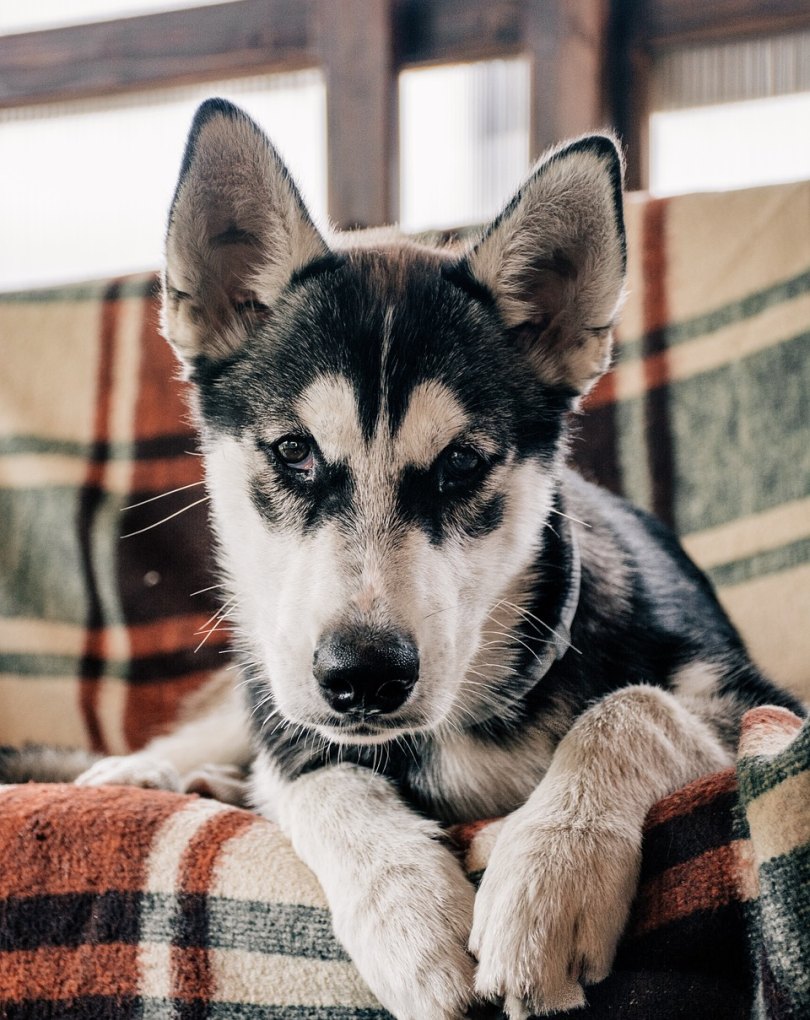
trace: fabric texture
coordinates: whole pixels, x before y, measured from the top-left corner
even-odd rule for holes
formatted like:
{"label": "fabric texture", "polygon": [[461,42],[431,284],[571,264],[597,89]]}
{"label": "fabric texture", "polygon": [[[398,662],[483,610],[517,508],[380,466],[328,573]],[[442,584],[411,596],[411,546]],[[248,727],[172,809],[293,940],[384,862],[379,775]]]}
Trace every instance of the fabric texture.
{"label": "fabric texture", "polygon": [[142,744],[173,721],[179,704],[223,665],[224,629],[211,630],[218,608],[200,459],[175,358],[158,331],[159,300],[156,280],[150,276],[103,284],[0,297],[0,516],[3,532],[0,566],[0,744],[30,740],[119,754]]}
{"label": "fabric texture", "polygon": [[[755,1014],[756,1019],[810,1016],[810,771],[810,722],[801,726],[788,713],[776,709],[753,712],[742,737],[738,767],[741,829],[749,833],[751,858],[759,897],[747,901],[748,932],[756,978]],[[798,731],[792,740],[786,740],[792,730]]]}
{"label": "fabric texture", "polygon": [[573,454],[586,475],[652,511],[678,533],[688,553],[708,573],[757,662],[777,681],[810,700],[810,630],[806,623],[810,600],[810,235],[810,182],[764,188],[659,199],[630,194],[625,205],[628,247],[628,298],[622,314],[614,370],[602,379],[589,398]]}
{"label": "fabric texture", "polygon": [[[0,859],[15,864],[0,871],[0,1017],[71,1020],[209,1017],[232,1020],[388,1020],[334,938],[322,890],[274,824],[244,811],[193,796],[117,788],[93,790],[31,784],[0,791]],[[589,990],[583,1020],[630,1018],[733,1020],[749,1015],[752,999],[761,1020],[799,1020],[810,1015],[810,726],[783,709],[764,708],[746,714],[738,767],[700,780],[658,803],[647,820],[640,890],[611,977]],[[471,872],[480,872],[487,824],[455,828],[451,833]]]}
{"label": "fabric texture", "polygon": [[[0,745],[36,741],[113,753],[135,749],[172,724],[184,700],[202,689],[227,652],[227,606],[218,595],[198,450],[175,360],[158,331],[158,290],[152,275],[0,297]],[[810,523],[807,360],[810,331],[810,182],[730,194],[627,202],[630,287],[614,370],[598,385],[579,421],[574,457],[587,475],[647,506],[676,528],[693,557],[706,568],[761,666],[805,699],[810,699]],[[385,1017],[335,941],[320,889],[273,825],[252,815],[197,798],[135,790],[24,786],[0,790],[0,1017],[369,1019]],[[808,864],[807,728],[787,746],[797,724],[778,712],[747,721],[736,781],[732,771],[702,780],[656,806],[647,825],[642,889],[612,977],[589,993],[591,1017],[741,1017],[754,1001],[760,1018],[810,1016],[807,1000]],[[456,833],[477,870],[475,830]]]}

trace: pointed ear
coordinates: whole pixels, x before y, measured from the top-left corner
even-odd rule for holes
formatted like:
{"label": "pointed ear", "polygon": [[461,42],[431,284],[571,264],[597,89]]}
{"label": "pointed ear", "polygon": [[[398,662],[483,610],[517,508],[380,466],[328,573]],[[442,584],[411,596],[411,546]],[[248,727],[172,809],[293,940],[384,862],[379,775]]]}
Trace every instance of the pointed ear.
{"label": "pointed ear", "polygon": [[163,320],[164,333],[187,365],[200,355],[215,360],[232,354],[267,314],[296,269],[328,253],[327,246],[317,231],[286,168],[266,136],[246,114],[225,100],[211,99],[200,105],[192,124],[169,217],[166,244]]}
{"label": "pointed ear", "polygon": [[584,394],[609,365],[614,322],[622,300],[626,258],[622,203],[622,158],[613,139],[601,135],[584,137],[558,148],[543,157],[518,193],[467,254],[459,268],[490,290],[505,321],[528,354],[538,375],[545,381]]}

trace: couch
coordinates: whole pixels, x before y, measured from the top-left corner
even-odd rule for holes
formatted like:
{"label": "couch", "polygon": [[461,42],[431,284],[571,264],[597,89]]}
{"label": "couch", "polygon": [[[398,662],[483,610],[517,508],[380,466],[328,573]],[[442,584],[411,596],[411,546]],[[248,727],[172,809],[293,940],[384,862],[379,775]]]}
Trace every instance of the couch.
{"label": "couch", "polygon": [[[0,296],[0,745],[40,742],[116,754],[136,748],[171,725],[183,705],[227,659],[228,635],[214,569],[200,459],[174,357],[158,333],[158,286],[152,274]],[[586,475],[648,507],[677,531],[690,554],[705,568],[756,659],[773,678],[810,701],[810,443],[807,430],[810,329],[810,182],[744,191],[658,200],[628,195],[629,292],[613,370],[592,393],[578,422],[573,457]],[[273,823],[203,797],[146,790],[25,784],[0,788],[0,1016],[11,1018],[249,1018],[255,1020],[381,1020],[386,1017],[334,938],[322,892]],[[810,729],[782,709],[761,708],[746,718],[736,768],[700,780],[657,804],[647,820],[641,885],[613,975],[590,992],[582,1020],[605,1017],[810,1017]],[[458,827],[451,833],[474,881],[485,865],[489,821]]]}

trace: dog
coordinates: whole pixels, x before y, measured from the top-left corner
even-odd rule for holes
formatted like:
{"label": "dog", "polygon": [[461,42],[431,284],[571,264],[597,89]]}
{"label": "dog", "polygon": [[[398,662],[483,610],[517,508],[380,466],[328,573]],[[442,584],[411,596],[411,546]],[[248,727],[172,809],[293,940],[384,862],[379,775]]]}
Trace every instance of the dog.
{"label": "dog", "polygon": [[[762,702],[803,710],[756,669],[705,578],[661,523],[586,481],[565,466],[573,412],[610,363],[612,335],[623,299],[626,257],[622,205],[623,162],[617,141],[607,134],[582,137],[548,152],[496,219],[470,241],[431,247],[389,231],[327,236],[316,228],[286,167],[260,128],[235,106],[217,99],[204,102],[194,118],[168,220],[162,327],[192,385],[223,578],[231,601],[243,689],[134,755],[99,760],[77,780],[84,785],[117,782],[181,789],[201,781],[227,800],[240,794],[234,767],[251,763],[250,803],[279,824],[324,888],[338,937],[377,998],[399,1020],[458,1020],[480,1001],[500,1004],[511,1020],[583,1005],[584,987],[608,975],[637,884],[643,819],[654,801],[693,779],[730,764],[742,713]],[[477,893],[442,836],[447,823],[504,815]]]}

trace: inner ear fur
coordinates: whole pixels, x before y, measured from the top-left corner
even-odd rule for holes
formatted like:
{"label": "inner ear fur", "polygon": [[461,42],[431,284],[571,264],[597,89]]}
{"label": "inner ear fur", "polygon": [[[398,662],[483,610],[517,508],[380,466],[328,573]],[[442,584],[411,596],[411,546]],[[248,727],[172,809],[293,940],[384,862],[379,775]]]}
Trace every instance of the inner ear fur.
{"label": "inner ear fur", "polygon": [[192,124],[169,217],[166,242],[163,319],[164,332],[183,360],[190,364],[200,356],[217,360],[234,353],[267,314],[295,271],[329,251],[314,225],[288,170],[263,132],[243,111],[224,100],[211,99],[200,105]]}
{"label": "inner ear fur", "polygon": [[590,135],[563,145],[542,158],[513,199],[462,259],[462,269],[491,291],[505,323],[541,378],[550,384],[585,394],[609,365],[613,330],[623,296],[626,262],[622,199],[623,162],[616,141],[607,135]]}

